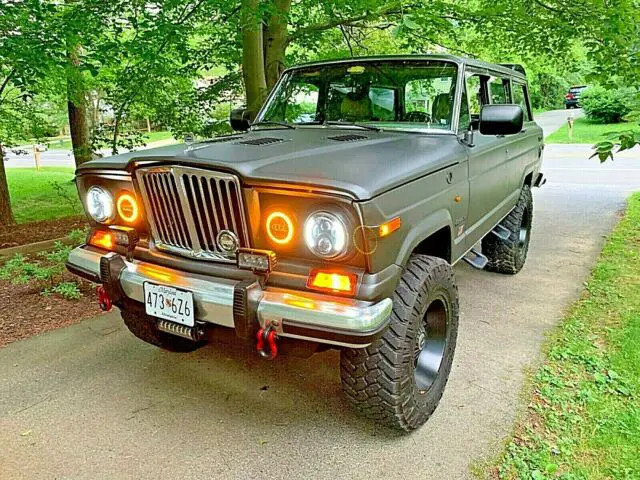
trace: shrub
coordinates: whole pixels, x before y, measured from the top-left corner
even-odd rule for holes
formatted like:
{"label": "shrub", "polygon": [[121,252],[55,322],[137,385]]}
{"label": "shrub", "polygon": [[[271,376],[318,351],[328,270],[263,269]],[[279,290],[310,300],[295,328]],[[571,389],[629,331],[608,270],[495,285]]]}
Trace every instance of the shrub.
{"label": "shrub", "polygon": [[74,282],[63,282],[56,285],[49,289],[45,289],[42,293],[46,296],[50,295],[54,293],[68,300],[77,300],[81,298],[81,293],[78,284]]}
{"label": "shrub", "polygon": [[622,121],[623,117],[631,111],[630,104],[634,98],[635,94],[632,89],[625,88],[613,89],[606,89],[602,87],[590,87],[583,92],[580,98],[580,104],[588,118],[593,121],[599,123],[618,123]]}

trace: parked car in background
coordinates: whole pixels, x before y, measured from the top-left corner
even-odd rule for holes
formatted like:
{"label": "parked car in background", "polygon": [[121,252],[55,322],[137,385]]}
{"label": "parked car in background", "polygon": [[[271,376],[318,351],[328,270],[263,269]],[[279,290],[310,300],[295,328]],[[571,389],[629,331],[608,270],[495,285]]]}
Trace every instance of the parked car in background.
{"label": "parked car in background", "polygon": [[583,85],[581,86],[572,86],[567,93],[564,98],[564,104],[566,109],[573,108],[580,108],[579,100],[582,93],[587,87]]}

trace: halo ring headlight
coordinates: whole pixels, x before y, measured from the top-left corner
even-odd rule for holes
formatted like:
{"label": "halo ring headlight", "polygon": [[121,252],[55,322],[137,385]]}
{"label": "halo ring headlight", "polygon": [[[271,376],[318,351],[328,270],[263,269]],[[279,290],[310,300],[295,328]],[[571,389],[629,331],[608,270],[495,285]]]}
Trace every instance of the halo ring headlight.
{"label": "halo ring headlight", "polygon": [[347,249],[347,243],[348,236],[346,223],[337,215],[327,211],[317,211],[310,215],[305,222],[304,227],[304,239],[307,246],[312,253],[317,256],[326,259],[331,259],[344,254]]}
{"label": "halo ring headlight", "polygon": [[292,219],[286,213],[279,211],[275,211],[268,216],[266,222],[266,230],[270,239],[277,244],[282,245],[286,245],[293,239],[294,231],[294,227]]}
{"label": "halo ring headlight", "polygon": [[134,223],[138,219],[139,213],[139,208],[136,200],[134,196],[130,192],[126,192],[119,195],[116,204],[118,213],[121,219],[129,223]]}
{"label": "halo ring headlight", "polygon": [[110,223],[115,217],[115,207],[112,194],[103,187],[94,185],[87,190],[86,203],[87,212],[93,220],[99,223]]}

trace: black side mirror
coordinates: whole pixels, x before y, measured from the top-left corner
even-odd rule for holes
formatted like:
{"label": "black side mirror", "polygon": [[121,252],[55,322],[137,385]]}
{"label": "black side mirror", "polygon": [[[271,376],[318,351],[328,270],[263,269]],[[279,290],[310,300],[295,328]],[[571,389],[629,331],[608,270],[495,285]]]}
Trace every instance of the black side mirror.
{"label": "black side mirror", "polygon": [[480,133],[484,135],[509,135],[518,133],[522,130],[524,118],[524,113],[520,105],[494,104],[483,106],[480,113]]}
{"label": "black side mirror", "polygon": [[233,109],[230,114],[230,124],[231,128],[235,131],[246,131],[250,128],[249,111],[245,108],[240,108],[236,109]]}

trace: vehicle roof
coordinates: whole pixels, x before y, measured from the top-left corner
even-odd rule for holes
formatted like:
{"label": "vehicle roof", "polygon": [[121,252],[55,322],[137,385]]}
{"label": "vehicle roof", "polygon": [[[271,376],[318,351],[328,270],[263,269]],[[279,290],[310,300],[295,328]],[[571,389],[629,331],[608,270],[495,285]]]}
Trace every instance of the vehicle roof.
{"label": "vehicle roof", "polygon": [[526,81],[526,75],[515,69],[516,65],[509,65],[509,66],[487,62],[481,60],[447,54],[407,54],[403,55],[392,55],[362,56],[311,62],[297,65],[287,69],[287,71],[307,67],[347,63],[354,63],[380,60],[382,61],[405,60],[438,60],[451,62],[461,66],[467,66],[482,70],[498,73]]}

